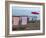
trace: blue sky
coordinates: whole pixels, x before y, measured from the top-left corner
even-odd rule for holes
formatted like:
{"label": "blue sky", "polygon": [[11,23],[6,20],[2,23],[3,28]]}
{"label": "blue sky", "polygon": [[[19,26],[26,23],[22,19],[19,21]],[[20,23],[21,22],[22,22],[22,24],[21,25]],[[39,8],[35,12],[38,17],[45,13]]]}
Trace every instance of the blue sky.
{"label": "blue sky", "polygon": [[36,15],[35,13],[35,15],[31,13],[34,12],[38,12],[39,13],[40,12],[40,8],[36,8],[26,7],[21,7],[13,6],[12,9],[12,16],[19,16],[23,15],[32,16],[37,16],[39,20],[40,16],[40,14]]}

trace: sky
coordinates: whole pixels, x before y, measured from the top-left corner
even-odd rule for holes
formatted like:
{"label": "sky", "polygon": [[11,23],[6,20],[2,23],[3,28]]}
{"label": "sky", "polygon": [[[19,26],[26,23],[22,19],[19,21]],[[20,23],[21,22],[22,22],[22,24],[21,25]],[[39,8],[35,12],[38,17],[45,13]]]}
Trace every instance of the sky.
{"label": "sky", "polygon": [[39,20],[40,18],[40,14],[32,14],[32,12],[36,12],[40,13],[40,8],[34,7],[36,8],[26,7],[21,7],[13,6],[12,9],[12,16],[19,16],[23,15],[32,16],[37,16]]}

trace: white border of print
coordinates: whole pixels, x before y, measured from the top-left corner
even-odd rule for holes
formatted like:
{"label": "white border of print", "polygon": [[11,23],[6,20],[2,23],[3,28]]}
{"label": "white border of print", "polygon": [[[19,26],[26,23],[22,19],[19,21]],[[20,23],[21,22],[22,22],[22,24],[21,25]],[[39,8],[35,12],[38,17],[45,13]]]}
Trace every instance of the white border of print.
{"label": "white border of print", "polygon": [[[9,34],[22,34],[33,33],[43,33],[43,9],[42,5],[28,5],[16,4],[10,4],[10,9],[9,14],[10,12],[10,16],[9,20],[10,18],[9,29]],[[40,30],[34,30],[22,31],[12,31],[12,6],[16,6],[25,7],[40,7]]]}

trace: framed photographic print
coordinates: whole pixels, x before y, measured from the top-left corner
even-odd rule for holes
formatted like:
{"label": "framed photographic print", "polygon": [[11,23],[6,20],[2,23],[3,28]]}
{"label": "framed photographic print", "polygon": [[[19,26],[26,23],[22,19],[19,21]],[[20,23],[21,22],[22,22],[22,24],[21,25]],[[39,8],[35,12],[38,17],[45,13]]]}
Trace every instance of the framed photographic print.
{"label": "framed photographic print", "polygon": [[39,35],[44,35],[45,33],[45,7],[44,3],[35,3],[31,2],[33,3],[29,2],[25,2],[13,1],[6,1],[5,5],[6,3],[5,7],[6,5],[5,9],[6,13],[5,12],[6,20],[5,18],[6,22],[6,28],[5,26],[6,30],[6,35],[5,33],[6,37],[9,36],[16,36],[14,37],[19,36],[26,36]]}

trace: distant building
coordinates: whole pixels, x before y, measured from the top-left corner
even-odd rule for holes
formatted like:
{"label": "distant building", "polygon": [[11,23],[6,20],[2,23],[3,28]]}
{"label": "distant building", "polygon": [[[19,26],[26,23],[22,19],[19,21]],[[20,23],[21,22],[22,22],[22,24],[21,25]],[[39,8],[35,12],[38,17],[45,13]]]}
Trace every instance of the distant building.
{"label": "distant building", "polygon": [[12,19],[13,25],[19,25],[19,24],[23,25],[27,25],[27,18],[29,17],[25,16],[13,16]]}
{"label": "distant building", "polygon": [[37,18],[39,17],[35,16],[37,14],[38,15],[40,13],[34,12],[31,13],[34,14],[34,16],[22,15],[15,16],[11,17],[13,18],[13,25],[19,25],[19,23],[20,21],[22,25],[25,25],[29,22],[33,21],[37,21]]}

